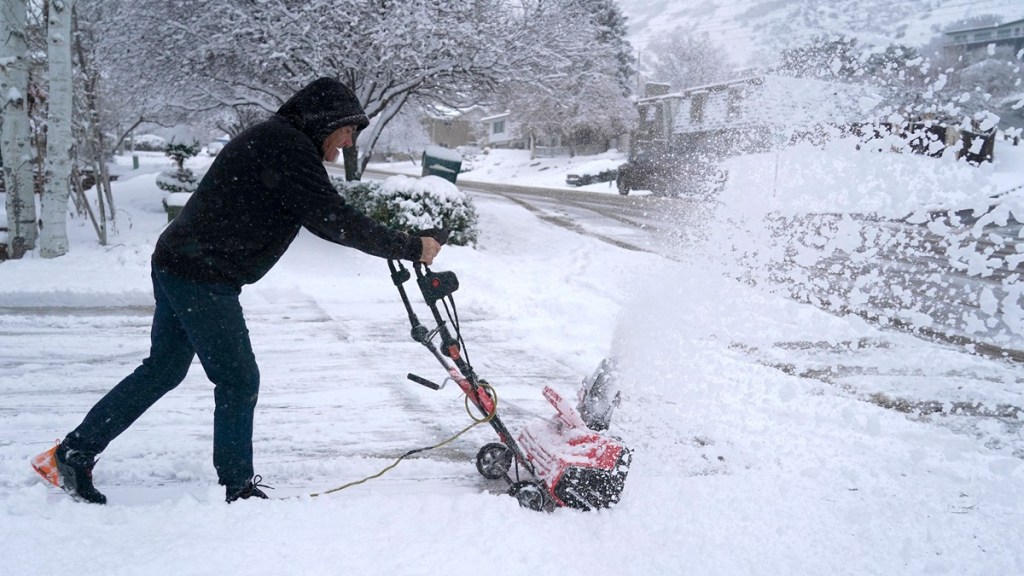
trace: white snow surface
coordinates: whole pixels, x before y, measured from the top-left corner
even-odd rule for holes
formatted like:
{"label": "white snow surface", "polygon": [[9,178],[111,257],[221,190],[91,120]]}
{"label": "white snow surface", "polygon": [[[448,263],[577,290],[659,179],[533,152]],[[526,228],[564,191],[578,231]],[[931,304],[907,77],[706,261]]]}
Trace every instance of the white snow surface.
{"label": "white snow surface", "polygon": [[[922,399],[1024,405],[1021,367],[875,328],[855,317],[839,317],[745,285],[729,274],[729,251],[713,244],[686,246],[678,259],[631,251],[550,224],[521,206],[492,195],[474,194],[482,231],[478,247],[444,247],[433,268],[457,272],[461,286],[455,294],[469,356],[478,373],[497,388],[500,410],[510,428],[553,413],[540,394],[546,384],[572,399],[580,382],[607,355],[620,360],[623,400],[610,430],[636,451],[620,505],[597,513],[560,509],[546,515],[520,508],[499,482],[480,479],[472,462],[477,449],[496,437],[488,427],[476,427],[447,447],[406,460],[381,478],[323,497],[308,496],[375,473],[407,450],[437,443],[469,423],[456,386],[435,392],[406,381],[408,371],[439,381],[445,375],[427,351],[409,339],[407,320],[384,261],[321,241],[305,231],[269,276],[244,290],[242,298],[263,380],[255,427],[255,464],[273,499],[225,504],[211,461],[213,391],[200,366],[101,454],[94,481],[110,498],[107,506],[80,505],[38,479],[28,461],[78,424],[88,409],[146,356],[152,300],[148,260],[166,220],[153,171],[127,172],[114,185],[119,231],[107,247],[97,246],[90,224],[71,221],[72,252],[55,260],[28,257],[0,265],[0,574],[162,574],[655,575],[1024,574],[1024,465],[1005,445],[1021,436],[1020,428],[985,423],[971,434],[867,402],[860,395],[759,362],[758,350],[798,363],[797,353],[781,343],[809,343],[845,351],[843,362],[890,376],[873,381],[881,394],[910,389]],[[958,205],[1024,184],[1021,153],[1009,150],[992,166],[973,169],[910,156],[873,156],[878,162],[850,160],[794,162],[780,180],[762,157],[737,161],[720,211],[784,210],[808,202],[809,173],[794,173],[802,165],[834,183],[814,197],[814,209],[911,211],[949,202]],[[518,152],[494,151],[463,177],[511,184],[563,186],[565,174],[622,161],[619,156],[531,161]],[[900,184],[918,178],[948,186],[910,199]],[[614,194],[607,183],[583,189]]]}

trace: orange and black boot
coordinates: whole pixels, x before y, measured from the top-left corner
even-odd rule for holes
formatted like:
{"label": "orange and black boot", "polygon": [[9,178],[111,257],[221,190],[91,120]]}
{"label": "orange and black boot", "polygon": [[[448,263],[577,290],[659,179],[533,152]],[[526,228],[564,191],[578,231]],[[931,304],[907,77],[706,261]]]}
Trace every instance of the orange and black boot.
{"label": "orange and black boot", "polygon": [[73,499],[91,503],[106,504],[106,497],[95,488],[92,482],[92,471],[96,461],[95,454],[66,448],[61,442],[43,453],[36,456],[32,461],[32,466],[35,471],[48,482],[68,493]]}

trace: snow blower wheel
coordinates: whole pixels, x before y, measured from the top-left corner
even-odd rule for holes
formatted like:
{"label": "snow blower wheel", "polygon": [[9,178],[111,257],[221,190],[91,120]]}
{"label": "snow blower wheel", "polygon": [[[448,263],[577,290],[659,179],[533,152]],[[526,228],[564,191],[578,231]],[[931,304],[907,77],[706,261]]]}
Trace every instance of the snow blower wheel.
{"label": "snow blower wheel", "polygon": [[501,479],[505,476],[511,467],[513,459],[513,453],[505,444],[495,442],[484,445],[478,452],[476,459],[476,466],[479,473],[484,477],[491,480]]}
{"label": "snow blower wheel", "polygon": [[520,481],[512,484],[509,490],[508,494],[516,499],[520,506],[535,511],[543,511],[545,507],[547,499],[545,495],[546,489],[537,482],[525,481]]}

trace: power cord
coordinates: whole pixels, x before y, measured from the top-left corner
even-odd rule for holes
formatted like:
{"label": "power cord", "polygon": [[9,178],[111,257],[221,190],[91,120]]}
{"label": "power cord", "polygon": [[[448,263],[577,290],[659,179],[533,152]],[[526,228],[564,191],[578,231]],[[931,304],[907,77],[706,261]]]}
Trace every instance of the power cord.
{"label": "power cord", "polygon": [[412,455],[442,447],[454,441],[462,435],[478,425],[490,422],[496,416],[498,401],[496,392],[492,386],[482,380],[479,387],[484,390],[492,399],[493,407],[492,411],[480,418],[473,414],[470,407],[470,401],[468,395],[464,395],[465,407],[468,415],[473,422],[454,435],[435,445],[411,450],[398,457],[395,461],[381,470],[377,473],[359,480],[355,481],[321,492],[309,494],[312,498],[331,494],[355,486],[360,485],[370,480],[378,478],[396,467],[404,459]]}

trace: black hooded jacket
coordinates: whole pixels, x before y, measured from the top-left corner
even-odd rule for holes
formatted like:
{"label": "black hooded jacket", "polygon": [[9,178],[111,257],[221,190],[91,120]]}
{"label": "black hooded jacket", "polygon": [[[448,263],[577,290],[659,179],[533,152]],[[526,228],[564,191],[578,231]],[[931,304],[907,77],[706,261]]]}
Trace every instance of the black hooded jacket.
{"label": "black hooded jacket", "polygon": [[159,237],[153,258],[154,265],[178,276],[195,281],[241,285],[256,282],[272,268],[303,226],[321,238],[383,258],[417,261],[422,251],[421,239],[385,227],[346,204],[333,187],[322,162],[322,144],[340,126],[353,125],[363,129],[369,122],[353,92],[336,80],[323,77],[306,86],[285,103],[273,117],[237,135],[221,151],[182,210]]}

